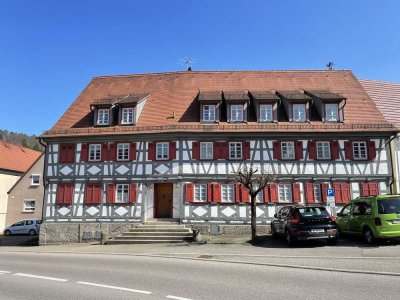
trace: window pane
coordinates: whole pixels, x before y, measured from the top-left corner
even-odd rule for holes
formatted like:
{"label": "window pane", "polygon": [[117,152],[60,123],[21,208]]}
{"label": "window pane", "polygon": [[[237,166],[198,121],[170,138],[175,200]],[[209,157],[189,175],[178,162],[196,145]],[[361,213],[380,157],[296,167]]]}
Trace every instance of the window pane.
{"label": "window pane", "polygon": [[325,110],[326,115],[325,117],[326,121],[338,121],[338,104],[325,104]]}
{"label": "window pane", "polygon": [[133,124],[133,108],[123,108],[122,111],[122,118],[121,123],[124,124]]}
{"label": "window pane", "polygon": [[117,160],[129,160],[129,144],[118,144],[117,147]]}
{"label": "window pane", "polygon": [[99,109],[98,112],[97,124],[100,125],[108,125],[109,121],[109,110],[107,109]]}
{"label": "window pane", "polygon": [[273,120],[272,115],[272,105],[260,105],[260,121],[265,122],[271,122]]}
{"label": "window pane", "polygon": [[168,150],[169,144],[167,143],[157,143],[156,148],[157,159],[163,160],[164,159],[168,159]]}
{"label": "window pane", "polygon": [[231,121],[243,121],[243,105],[231,105]]}
{"label": "window pane", "polygon": [[318,142],[316,143],[317,147],[317,158],[320,159],[329,159],[331,158],[330,151],[330,142]]}
{"label": "window pane", "polygon": [[354,159],[367,159],[367,151],[366,142],[353,142],[353,155]]}
{"label": "window pane", "polygon": [[90,145],[89,146],[89,161],[100,161],[101,155],[101,145],[99,144],[92,144]]}
{"label": "window pane", "polygon": [[242,143],[240,142],[233,142],[229,143],[229,155],[230,159],[241,159],[242,157]]}
{"label": "window pane", "polygon": [[215,121],[215,105],[204,105],[203,108],[203,121]]}
{"label": "window pane", "polygon": [[295,158],[294,147],[294,142],[282,142],[281,145],[282,159],[293,159]]}
{"label": "window pane", "polygon": [[305,122],[306,120],[305,104],[293,104],[293,120],[297,122]]}
{"label": "window pane", "polygon": [[225,202],[232,203],[234,202],[234,185],[230,184],[225,184],[221,185],[222,194],[221,197],[221,202]]}
{"label": "window pane", "polygon": [[213,159],[213,143],[211,142],[201,142],[200,145],[200,159]]}

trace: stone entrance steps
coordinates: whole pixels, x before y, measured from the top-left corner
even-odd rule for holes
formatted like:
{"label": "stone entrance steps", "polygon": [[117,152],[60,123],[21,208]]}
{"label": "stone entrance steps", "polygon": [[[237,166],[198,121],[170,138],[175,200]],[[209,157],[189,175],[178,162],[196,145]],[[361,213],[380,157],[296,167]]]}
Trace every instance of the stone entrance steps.
{"label": "stone entrance steps", "polygon": [[119,236],[106,242],[109,244],[143,244],[166,243],[172,243],[192,241],[193,239],[193,234],[191,230],[184,227],[184,225],[180,225],[178,222],[169,220],[151,220],[135,228],[133,228]]}

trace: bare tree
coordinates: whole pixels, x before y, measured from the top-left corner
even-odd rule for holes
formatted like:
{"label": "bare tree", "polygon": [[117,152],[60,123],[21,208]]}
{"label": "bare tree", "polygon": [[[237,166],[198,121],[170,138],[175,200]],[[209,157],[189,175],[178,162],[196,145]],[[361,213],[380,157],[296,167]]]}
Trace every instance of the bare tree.
{"label": "bare tree", "polygon": [[245,164],[235,172],[234,171],[233,177],[235,181],[241,184],[248,189],[251,200],[251,222],[252,244],[254,245],[257,239],[256,224],[256,197],[268,184],[276,181],[276,177],[271,171],[265,172],[260,172],[258,175],[258,169],[251,166],[249,167]]}

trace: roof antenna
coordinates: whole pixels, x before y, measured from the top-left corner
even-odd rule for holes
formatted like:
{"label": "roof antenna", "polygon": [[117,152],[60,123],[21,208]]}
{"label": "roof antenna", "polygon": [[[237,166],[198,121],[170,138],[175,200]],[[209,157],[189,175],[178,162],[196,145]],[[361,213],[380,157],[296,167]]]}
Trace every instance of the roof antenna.
{"label": "roof antenna", "polygon": [[333,70],[334,63],[331,61],[330,62],[329,61],[327,65],[326,65],[328,69],[329,70]]}
{"label": "roof antenna", "polygon": [[186,70],[188,71],[192,71],[192,65],[195,64],[195,60],[188,57],[184,57],[183,59],[180,59],[179,64],[184,65],[186,66]]}

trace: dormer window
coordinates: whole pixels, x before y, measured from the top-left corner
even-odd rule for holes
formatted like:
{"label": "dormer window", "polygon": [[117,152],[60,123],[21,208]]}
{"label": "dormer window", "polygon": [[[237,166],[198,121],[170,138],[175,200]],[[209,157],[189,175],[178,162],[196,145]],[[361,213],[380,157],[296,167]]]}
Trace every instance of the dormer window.
{"label": "dormer window", "polygon": [[261,104],[259,107],[260,112],[258,113],[260,114],[259,117],[260,122],[272,122],[273,120],[273,109],[272,105],[266,104]]}
{"label": "dormer window", "polygon": [[233,122],[243,122],[243,116],[244,106],[242,105],[230,105],[230,121]]}
{"label": "dormer window", "polygon": [[326,103],[325,106],[325,119],[326,121],[335,122],[339,121],[338,108],[338,104],[334,103]]}
{"label": "dormer window", "polygon": [[121,123],[122,125],[126,125],[133,124],[133,109],[132,107],[126,108],[128,107],[124,107],[123,109],[122,107],[121,118]]}
{"label": "dormer window", "polygon": [[215,116],[216,106],[214,105],[204,105],[202,106],[203,108],[202,116],[202,121],[207,122],[215,122]]}
{"label": "dormer window", "polygon": [[97,125],[109,125],[109,113],[110,113],[109,109],[98,109],[97,114]]}
{"label": "dormer window", "polygon": [[293,104],[293,121],[296,122],[305,122],[306,120],[306,105],[304,104]]}

